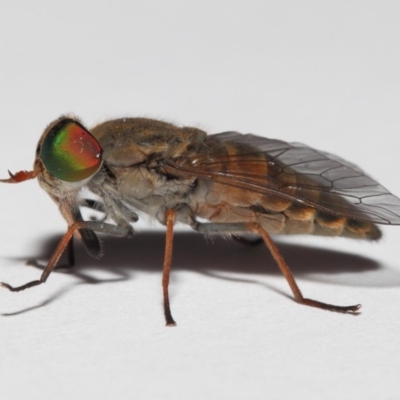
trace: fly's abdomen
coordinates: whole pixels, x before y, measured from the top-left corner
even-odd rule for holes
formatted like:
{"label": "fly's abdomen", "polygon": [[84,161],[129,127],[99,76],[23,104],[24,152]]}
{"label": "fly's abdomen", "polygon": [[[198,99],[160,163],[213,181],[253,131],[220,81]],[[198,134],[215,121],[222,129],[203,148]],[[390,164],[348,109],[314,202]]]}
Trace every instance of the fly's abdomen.
{"label": "fly's abdomen", "polygon": [[370,222],[352,218],[337,216],[309,207],[289,203],[285,209],[278,212],[270,208],[264,208],[265,204],[271,204],[271,200],[267,196],[252,192],[230,187],[209,181],[201,180],[191,195],[193,210],[198,217],[206,219],[211,222],[226,223],[238,223],[257,222],[271,234],[308,234],[328,236],[342,236],[352,238],[375,240],[380,239],[381,233],[377,226]]}
{"label": "fly's abdomen", "polygon": [[[304,175],[297,174],[289,167],[276,163],[271,155],[258,151],[252,151],[250,146],[237,143],[226,143],[222,146],[212,142],[209,150],[211,154],[202,167],[205,173],[209,168],[214,173],[213,179],[198,179],[197,184],[190,195],[194,212],[200,217],[213,222],[226,223],[257,222],[271,234],[309,234],[329,236],[339,236],[375,240],[382,236],[375,224],[363,219],[363,214],[340,196],[328,196],[325,191],[307,189],[317,186],[318,182]],[[346,216],[334,209],[338,206],[347,208],[349,211]],[[307,200],[302,202],[302,193],[307,190]]]}

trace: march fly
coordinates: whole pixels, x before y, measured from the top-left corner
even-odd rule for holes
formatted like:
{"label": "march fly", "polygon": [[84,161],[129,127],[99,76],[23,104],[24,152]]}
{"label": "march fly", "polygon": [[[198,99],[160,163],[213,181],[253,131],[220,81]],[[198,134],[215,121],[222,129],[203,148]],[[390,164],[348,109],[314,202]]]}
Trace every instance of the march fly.
{"label": "march fly", "polygon": [[[2,282],[2,286],[12,291],[19,291],[45,283],[66,248],[70,247],[74,236],[81,239],[90,255],[96,258],[102,257],[102,249],[96,233],[103,233],[121,237],[130,237],[133,233],[133,225],[138,219],[138,212],[144,212],[166,226],[166,241],[162,282],[166,325],[175,325],[170,308],[168,291],[175,222],[180,222],[205,235],[223,234],[237,237],[249,233],[257,234],[268,248],[286,279],[297,302],[322,309],[345,313],[357,313],[361,305],[339,306],[304,298],[290,270],[272,239],[271,235],[307,234],[377,240],[382,236],[377,224],[400,225],[400,200],[354,165],[338,157],[303,145],[234,132],[227,132],[210,135],[194,127],[180,127],[161,121],[142,118],[125,118],[106,121],[88,131],[76,117],[62,116],[47,127],[38,143],[33,170],[16,172],[0,182],[16,183],[35,178],[58,206],[68,225],[68,230],[55,250],[39,279],[16,287]],[[82,206],[102,211],[104,218],[98,221],[84,220],[81,213]],[[94,201],[85,197],[89,192],[99,200]]]}

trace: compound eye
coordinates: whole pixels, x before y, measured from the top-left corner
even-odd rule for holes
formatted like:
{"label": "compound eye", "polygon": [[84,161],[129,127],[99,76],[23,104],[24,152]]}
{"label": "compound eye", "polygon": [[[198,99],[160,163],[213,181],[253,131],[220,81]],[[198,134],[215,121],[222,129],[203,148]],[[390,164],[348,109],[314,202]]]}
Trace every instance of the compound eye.
{"label": "compound eye", "polygon": [[98,171],[102,162],[102,149],[97,141],[81,124],[74,120],[66,117],[54,125],[49,131],[43,140],[40,150],[40,158],[44,166],[51,175],[63,181],[70,182],[75,182],[83,180],[90,177]]}

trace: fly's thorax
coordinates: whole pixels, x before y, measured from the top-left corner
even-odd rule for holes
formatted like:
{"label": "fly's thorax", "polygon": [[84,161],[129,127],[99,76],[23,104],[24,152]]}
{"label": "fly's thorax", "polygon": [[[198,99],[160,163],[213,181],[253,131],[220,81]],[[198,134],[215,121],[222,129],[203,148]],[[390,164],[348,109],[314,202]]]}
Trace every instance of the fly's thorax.
{"label": "fly's thorax", "polygon": [[143,118],[122,118],[104,122],[94,127],[91,132],[98,141],[103,150],[103,158],[106,163],[113,167],[130,167],[156,159],[163,159],[165,160],[195,154],[208,134],[196,128],[184,127],[179,127],[166,122]]}
{"label": "fly's thorax", "polygon": [[[162,172],[163,165],[169,161],[179,158],[187,158],[196,154],[203,145],[207,134],[197,128],[185,127],[178,127],[172,124],[161,121],[143,118],[123,118],[104,122],[95,127],[90,131],[100,144],[103,150],[103,159],[106,166],[114,176],[112,189],[114,197],[140,211],[145,213],[163,223],[163,214],[167,208],[184,209],[189,202],[188,194],[196,178],[179,179]],[[189,212],[185,211],[184,220]]]}

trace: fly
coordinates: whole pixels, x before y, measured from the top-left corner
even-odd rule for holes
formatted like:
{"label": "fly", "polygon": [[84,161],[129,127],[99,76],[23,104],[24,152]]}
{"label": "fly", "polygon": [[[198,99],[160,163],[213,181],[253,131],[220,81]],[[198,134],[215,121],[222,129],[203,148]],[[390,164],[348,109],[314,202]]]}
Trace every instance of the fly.
{"label": "fly", "polygon": [[[207,235],[220,234],[239,236],[248,233],[255,233],[264,241],[287,281],[297,302],[310,306],[343,313],[356,313],[362,305],[338,306],[303,297],[294,277],[270,236],[281,234],[308,234],[376,240],[382,236],[377,224],[400,225],[400,200],[354,165],[333,155],[313,149],[304,145],[231,132],[209,135],[204,131],[190,127],[180,127],[161,121],[142,118],[126,118],[107,121],[87,130],[77,118],[62,116],[47,127],[38,143],[33,171],[21,171],[0,182],[16,183],[35,178],[58,206],[68,225],[68,230],[58,245],[39,279],[14,287],[6,283],[0,284],[11,291],[19,291],[45,283],[65,250],[69,249],[69,260],[73,260],[72,242],[74,236],[80,239],[91,256],[99,259],[103,254],[96,232],[129,238],[133,233],[132,223],[138,220],[137,210],[146,213],[166,226],[166,240],[162,284],[166,325],[176,325],[171,313],[168,293],[172,254],[174,225],[178,222],[188,225],[196,231]],[[84,221],[81,214],[81,206],[103,212],[105,218],[100,221]],[[86,199],[81,193],[93,193],[99,200]]]}

